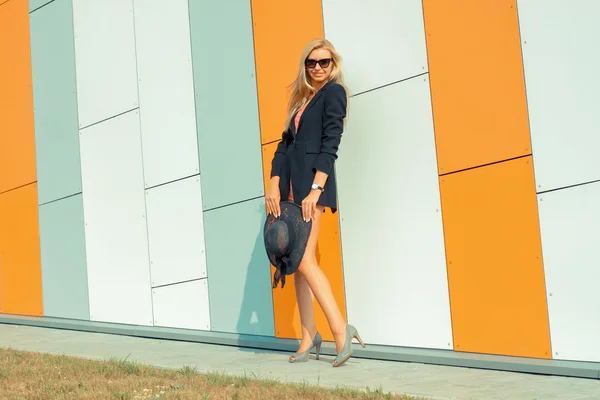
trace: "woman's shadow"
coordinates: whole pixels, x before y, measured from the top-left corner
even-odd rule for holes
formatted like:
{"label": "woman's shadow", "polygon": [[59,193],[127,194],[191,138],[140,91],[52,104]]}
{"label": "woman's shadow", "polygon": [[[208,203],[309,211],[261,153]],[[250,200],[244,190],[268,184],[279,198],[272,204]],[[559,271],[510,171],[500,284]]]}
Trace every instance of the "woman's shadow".
{"label": "woman's shadow", "polygon": [[[241,307],[236,328],[237,332],[240,336],[238,343],[240,351],[259,353],[287,351],[295,351],[299,343],[296,339],[283,340],[278,339],[278,350],[268,350],[274,348],[276,331],[275,324],[275,307],[273,299],[273,290],[279,290],[294,291],[293,281],[288,278],[284,288],[280,286],[276,289],[272,289],[272,278],[274,270],[270,263],[265,249],[263,231],[267,215],[264,201],[259,201],[256,212],[261,213],[260,223],[252,230],[256,232],[256,238],[253,249],[247,264],[246,277]],[[292,317],[295,310],[296,302],[280,302],[277,307],[278,313]]]}
{"label": "woman's shadow", "polygon": [[[296,335],[300,334],[287,325],[294,325],[295,319],[299,319],[294,285],[293,276],[288,276],[284,289],[280,284],[276,289],[272,288],[272,279],[275,269],[270,263],[265,249],[263,232],[266,216],[265,202],[258,202],[258,211],[262,216],[260,224],[255,227],[256,238],[250,258],[247,265],[246,278],[241,307],[236,328],[237,332],[240,336],[237,344],[240,351],[261,354],[268,353],[295,352],[298,348],[300,341],[295,338],[286,338],[276,337],[277,329],[275,322],[276,315],[275,311],[277,307],[277,319],[279,328],[288,332],[294,331]],[[276,308],[273,295],[273,290],[287,290],[286,299],[279,298]],[[321,260],[319,248],[317,243],[316,256],[319,265]],[[311,359],[315,357],[313,353]]]}

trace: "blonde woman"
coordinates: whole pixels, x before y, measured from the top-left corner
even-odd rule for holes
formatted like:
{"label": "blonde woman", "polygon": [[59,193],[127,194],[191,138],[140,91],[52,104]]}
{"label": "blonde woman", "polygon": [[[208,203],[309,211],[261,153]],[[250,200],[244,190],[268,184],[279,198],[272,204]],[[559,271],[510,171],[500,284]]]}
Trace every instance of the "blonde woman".
{"label": "blonde woman", "polygon": [[[295,288],[302,328],[302,339],[298,351],[290,357],[290,362],[308,362],[310,351],[315,347],[318,360],[322,340],[316,328],[313,304],[313,293],[326,316],[335,340],[337,355],[333,363],[334,367],[340,366],[352,356],[352,341],[354,337],[365,347],[355,328],[345,322],[333,295],[329,282],[317,263],[315,255],[321,217],[327,206],[334,214],[337,210],[336,185],[334,166],[344,126],[347,106],[347,91],[343,81],[341,58],[330,42],[324,39],[317,39],[308,44],[302,55],[297,76],[292,86],[285,128],[273,158],[270,184],[266,197],[267,211],[277,217],[281,215],[280,203],[283,199],[301,205],[304,222],[313,222],[303,258],[294,276]],[[273,281],[276,288],[281,277],[278,270]]]}

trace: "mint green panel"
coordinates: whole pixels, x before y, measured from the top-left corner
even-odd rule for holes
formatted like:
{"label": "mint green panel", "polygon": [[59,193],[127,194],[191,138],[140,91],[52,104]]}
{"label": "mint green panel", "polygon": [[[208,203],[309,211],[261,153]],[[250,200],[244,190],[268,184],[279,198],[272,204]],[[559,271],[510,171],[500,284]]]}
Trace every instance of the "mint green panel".
{"label": "mint green panel", "polygon": [[40,239],[41,253],[44,316],[89,320],[88,284],[87,275],[82,195],[77,195],[39,206]]}
{"label": "mint green panel", "polygon": [[274,336],[274,324],[270,268],[270,264],[266,255],[262,233],[266,216],[264,199],[253,200],[205,212],[204,219],[210,309],[212,330],[223,332]]}
{"label": "mint green panel", "polygon": [[53,0],[29,0],[29,10],[30,12],[34,11],[47,4],[52,2]]}
{"label": "mint green panel", "polygon": [[73,21],[71,0],[56,0],[30,14],[31,48],[33,83],[35,129],[37,162],[38,197],[39,205],[81,192],[80,162],[74,48]]}
{"label": "mint green panel", "polygon": [[189,1],[189,7],[193,66],[202,189],[204,210],[210,209],[264,195],[261,148],[255,72],[251,8],[249,0],[232,0],[228,1]]}

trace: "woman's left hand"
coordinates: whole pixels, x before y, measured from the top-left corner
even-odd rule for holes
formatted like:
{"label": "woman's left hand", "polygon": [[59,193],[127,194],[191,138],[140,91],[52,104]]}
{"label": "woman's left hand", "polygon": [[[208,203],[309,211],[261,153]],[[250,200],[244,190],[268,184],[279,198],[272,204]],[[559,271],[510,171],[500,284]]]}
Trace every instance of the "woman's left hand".
{"label": "woman's left hand", "polygon": [[320,197],[321,192],[318,190],[311,190],[310,194],[301,202],[302,208],[303,218],[305,222],[309,222],[313,218],[315,214],[317,209],[316,210],[317,203]]}

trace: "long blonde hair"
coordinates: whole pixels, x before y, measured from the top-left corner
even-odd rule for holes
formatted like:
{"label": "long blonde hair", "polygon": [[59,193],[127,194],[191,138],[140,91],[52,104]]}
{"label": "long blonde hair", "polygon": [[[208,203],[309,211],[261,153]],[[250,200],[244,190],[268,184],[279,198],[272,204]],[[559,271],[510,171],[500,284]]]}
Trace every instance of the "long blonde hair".
{"label": "long blonde hair", "polygon": [[348,96],[348,89],[344,83],[342,67],[342,59],[340,55],[335,49],[332,43],[322,37],[311,41],[305,48],[301,56],[300,63],[296,79],[290,86],[290,92],[285,129],[287,129],[290,125],[293,114],[303,106],[307,101],[310,95],[315,92],[315,88],[311,84],[310,79],[306,71],[305,61],[313,50],[321,48],[327,50],[331,53],[332,61],[332,71],[329,80],[337,83],[343,86]]}

